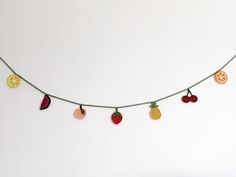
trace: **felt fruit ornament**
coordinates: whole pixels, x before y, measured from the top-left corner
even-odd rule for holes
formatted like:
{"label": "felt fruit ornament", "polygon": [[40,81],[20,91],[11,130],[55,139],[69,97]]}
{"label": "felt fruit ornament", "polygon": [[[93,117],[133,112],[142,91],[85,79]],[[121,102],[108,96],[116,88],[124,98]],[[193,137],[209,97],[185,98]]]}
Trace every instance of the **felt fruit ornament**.
{"label": "felt fruit ornament", "polygon": [[152,102],[150,106],[149,106],[151,109],[149,113],[150,117],[155,120],[159,120],[161,117],[161,113],[159,107],[158,109],[158,105],[156,105],[156,102]]}
{"label": "felt fruit ornament", "polygon": [[215,74],[215,78],[216,82],[218,82],[220,84],[225,84],[228,79],[228,78],[227,74],[223,71],[220,71]]}
{"label": "felt fruit ornament", "polygon": [[114,124],[119,124],[122,120],[122,114],[119,112],[118,112],[117,108],[116,111],[112,114],[111,119]]}
{"label": "felt fruit ornament", "polygon": [[197,96],[192,94],[190,90],[188,89],[187,95],[186,95],[182,97],[182,101],[185,103],[189,103],[190,102],[194,103],[198,101],[198,97]]}
{"label": "felt fruit ornament", "polygon": [[190,97],[190,101],[194,103],[198,101],[198,97],[195,95],[191,95]]}
{"label": "felt fruit ornament", "polygon": [[186,95],[187,96],[183,96],[182,99],[183,102],[186,103],[190,102],[190,97]]}
{"label": "felt fruit ornament", "polygon": [[75,109],[74,113],[73,111],[74,118],[79,119],[77,120],[81,120],[85,118],[86,114],[86,110],[82,108],[82,105],[80,105],[80,108]]}
{"label": "felt fruit ornament", "polygon": [[15,74],[10,75],[7,79],[7,85],[11,88],[17,88],[20,84],[21,80],[19,76]]}
{"label": "felt fruit ornament", "polygon": [[50,106],[51,100],[49,96],[47,95],[45,95],[42,101],[40,106],[40,110],[42,110],[46,109]]}

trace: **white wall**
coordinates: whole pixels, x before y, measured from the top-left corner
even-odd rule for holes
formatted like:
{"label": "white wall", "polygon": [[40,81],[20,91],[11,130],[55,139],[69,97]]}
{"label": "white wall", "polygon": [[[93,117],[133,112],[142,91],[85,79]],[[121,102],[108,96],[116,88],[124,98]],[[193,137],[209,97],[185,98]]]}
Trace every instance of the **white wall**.
{"label": "white wall", "polygon": [[[166,0],[45,0],[0,0],[0,55],[20,74],[47,92],[76,101],[84,103],[112,105],[120,105],[153,100],[184,88],[214,72],[236,53],[236,13],[234,0]],[[73,111],[77,106],[53,99],[50,109],[43,111],[38,111],[43,95],[24,83],[17,89],[9,89],[6,85],[6,79],[10,72],[1,62],[0,69],[0,177],[158,177],[209,177],[236,176],[236,121],[235,117],[236,61],[224,69],[230,78],[226,85],[219,85],[212,78],[191,90],[200,98],[197,104],[185,104],[180,101],[182,94],[158,103],[163,115],[161,121],[154,121],[149,118],[147,105],[120,110],[125,118],[118,127],[110,122],[110,116],[113,110],[109,109],[86,108],[88,113],[86,119],[82,121],[75,120],[72,115]]]}

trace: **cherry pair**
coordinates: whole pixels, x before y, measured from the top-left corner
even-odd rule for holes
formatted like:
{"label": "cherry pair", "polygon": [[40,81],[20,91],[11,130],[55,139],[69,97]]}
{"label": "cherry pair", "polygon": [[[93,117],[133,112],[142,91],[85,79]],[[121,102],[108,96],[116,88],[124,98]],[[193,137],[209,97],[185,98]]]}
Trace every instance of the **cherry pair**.
{"label": "cherry pair", "polygon": [[[185,103],[193,102],[194,103],[198,101],[198,97],[197,96],[192,94],[190,90],[188,89],[187,95],[186,95],[182,97],[182,101]],[[190,93],[190,97],[189,95]]]}

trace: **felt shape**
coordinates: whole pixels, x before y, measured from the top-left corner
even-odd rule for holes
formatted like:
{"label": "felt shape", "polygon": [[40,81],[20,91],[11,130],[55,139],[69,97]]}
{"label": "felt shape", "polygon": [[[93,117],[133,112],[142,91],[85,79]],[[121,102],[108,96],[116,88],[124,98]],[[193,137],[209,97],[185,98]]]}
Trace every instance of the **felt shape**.
{"label": "felt shape", "polygon": [[186,95],[182,97],[182,101],[185,103],[189,103],[190,102],[194,103],[198,101],[198,97],[197,96],[192,94],[190,90],[188,89],[187,95]]}
{"label": "felt shape", "polygon": [[40,106],[40,110],[42,110],[46,109],[50,106],[51,100],[49,96],[47,95],[45,95],[42,101]]}
{"label": "felt shape", "polygon": [[114,124],[118,124],[122,121],[122,117],[123,117],[121,113],[117,111],[119,110],[115,109],[117,110],[112,114],[111,119]]}
{"label": "felt shape", "polygon": [[197,102],[198,101],[198,97],[195,95],[191,95],[190,97],[190,101],[193,103]]}
{"label": "felt shape", "polygon": [[82,104],[80,107],[80,108],[75,109],[73,113],[74,118],[79,119],[77,120],[81,120],[85,118],[86,114],[86,110],[82,108]]}
{"label": "felt shape", "polygon": [[149,113],[150,117],[154,120],[159,120],[161,117],[161,112],[159,108],[158,109],[158,105],[156,105],[156,102],[152,102],[150,106],[149,107],[151,108]]}
{"label": "felt shape", "polygon": [[228,79],[228,78],[227,74],[223,71],[220,71],[215,74],[215,79],[217,83],[221,84],[225,84]]}
{"label": "felt shape", "polygon": [[8,76],[7,81],[7,85],[11,88],[16,88],[20,85],[21,81],[20,77],[17,75],[15,74],[11,74],[13,75]]}
{"label": "felt shape", "polygon": [[186,95],[187,96],[184,96],[182,97],[182,101],[185,103],[189,103],[190,101],[190,97]]}

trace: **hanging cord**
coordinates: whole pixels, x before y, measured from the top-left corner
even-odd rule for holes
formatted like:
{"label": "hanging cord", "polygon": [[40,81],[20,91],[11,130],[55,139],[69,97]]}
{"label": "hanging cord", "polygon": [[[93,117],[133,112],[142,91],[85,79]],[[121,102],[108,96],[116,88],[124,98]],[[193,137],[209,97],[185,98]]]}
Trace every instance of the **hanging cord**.
{"label": "hanging cord", "polygon": [[198,85],[211,77],[224,68],[231,62],[235,59],[236,55],[234,55],[229,61],[224,64],[221,68],[217,70],[213,73],[199,81],[188,87],[179,91],[166,96],[153,101],[150,101],[138,103],[126,105],[120,106],[113,106],[101,105],[87,104],[75,102],[67,99],[63,98],[47,93],[41,89],[36,86],[32,83],[17,73],[0,57],[0,59],[8,68],[10,70],[31,86],[40,92],[44,94],[46,94],[51,97],[62,101],[78,105],[81,105],[89,107],[106,108],[116,109],[132,107],[144,105],[153,103],[154,102],[158,102],[174,96],[179,94],[192,88]]}

